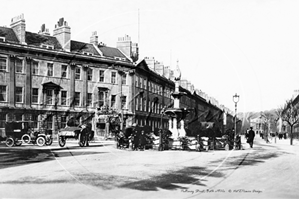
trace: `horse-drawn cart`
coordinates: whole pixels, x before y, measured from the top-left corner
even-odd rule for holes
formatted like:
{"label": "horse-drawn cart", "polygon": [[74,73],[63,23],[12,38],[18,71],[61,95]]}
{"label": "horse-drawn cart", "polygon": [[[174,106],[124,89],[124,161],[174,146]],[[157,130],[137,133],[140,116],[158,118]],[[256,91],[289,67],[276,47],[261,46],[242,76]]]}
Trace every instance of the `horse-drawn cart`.
{"label": "horse-drawn cart", "polygon": [[94,131],[91,131],[91,130],[89,127],[87,131],[89,133],[81,133],[83,132],[81,127],[77,127],[73,126],[71,127],[66,127],[58,131],[58,143],[60,147],[64,147],[67,139],[73,139],[78,140],[78,144],[82,147],[86,145],[86,142],[90,141],[93,139],[94,135]]}

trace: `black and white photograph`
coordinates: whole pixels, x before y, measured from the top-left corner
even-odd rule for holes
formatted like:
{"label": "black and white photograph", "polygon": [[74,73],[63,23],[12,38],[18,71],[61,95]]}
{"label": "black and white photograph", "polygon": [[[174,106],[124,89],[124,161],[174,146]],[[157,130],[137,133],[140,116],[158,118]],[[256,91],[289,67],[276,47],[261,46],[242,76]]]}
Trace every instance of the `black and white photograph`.
{"label": "black and white photograph", "polygon": [[299,0],[70,0],[0,0],[0,199],[185,199],[295,199],[299,197]]}

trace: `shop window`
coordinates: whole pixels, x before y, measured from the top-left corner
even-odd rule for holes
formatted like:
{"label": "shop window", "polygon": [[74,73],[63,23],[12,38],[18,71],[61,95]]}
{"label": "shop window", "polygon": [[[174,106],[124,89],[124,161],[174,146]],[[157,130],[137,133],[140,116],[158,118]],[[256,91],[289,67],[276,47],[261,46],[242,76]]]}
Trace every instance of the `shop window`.
{"label": "shop window", "polygon": [[14,115],[15,121],[23,121],[22,116],[22,114],[16,114]]}
{"label": "shop window", "polygon": [[61,120],[60,123],[60,128],[65,128],[67,123],[67,117],[65,116],[61,116],[60,119]]}
{"label": "shop window", "polygon": [[46,122],[46,129],[50,129],[48,130],[52,129],[53,123],[53,116],[52,115],[48,115],[45,122]]}
{"label": "shop window", "polygon": [[0,128],[5,128],[6,116],[6,114],[0,114]]}
{"label": "shop window", "polygon": [[31,121],[33,121],[32,124],[32,128],[38,128],[38,115],[33,114],[31,117]]}

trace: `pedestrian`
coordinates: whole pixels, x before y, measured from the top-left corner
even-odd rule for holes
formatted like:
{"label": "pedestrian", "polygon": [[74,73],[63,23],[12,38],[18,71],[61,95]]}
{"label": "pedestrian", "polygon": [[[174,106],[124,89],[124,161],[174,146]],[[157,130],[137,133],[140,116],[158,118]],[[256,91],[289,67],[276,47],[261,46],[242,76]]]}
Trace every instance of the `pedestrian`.
{"label": "pedestrian", "polygon": [[133,138],[133,150],[138,150],[139,146],[139,142],[141,131],[139,126],[137,125],[136,125],[133,130],[132,134]]}
{"label": "pedestrian", "polygon": [[81,146],[89,146],[89,142],[88,144],[89,139],[88,139],[90,132],[89,134],[89,129],[86,124],[84,124],[80,127],[82,128],[80,133],[81,135],[80,134],[80,138],[79,142],[83,145]]}
{"label": "pedestrian", "polygon": [[141,133],[139,139],[139,149],[144,150],[145,150],[146,140],[146,136],[144,130],[141,130]]}
{"label": "pedestrian", "polygon": [[253,141],[255,136],[255,132],[253,131],[253,127],[250,127],[250,130],[248,131],[247,142],[248,144],[249,142],[250,147],[253,148]]}

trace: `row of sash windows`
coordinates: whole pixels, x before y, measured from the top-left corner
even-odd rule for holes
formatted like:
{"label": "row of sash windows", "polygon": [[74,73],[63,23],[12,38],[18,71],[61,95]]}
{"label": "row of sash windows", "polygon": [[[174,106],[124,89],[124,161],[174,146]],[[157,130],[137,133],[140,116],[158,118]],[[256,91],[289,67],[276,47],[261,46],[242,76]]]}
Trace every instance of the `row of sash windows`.
{"label": "row of sash windows", "polygon": [[[55,100],[54,97],[54,90],[46,90],[45,94],[46,96],[46,102],[44,102],[48,105],[54,105]],[[15,101],[18,103],[23,103],[23,92],[24,88],[22,87],[16,87],[15,93]],[[0,102],[7,102],[7,86],[0,85]],[[31,100],[32,104],[36,104],[39,103],[39,89],[37,88],[32,88],[32,96]],[[60,105],[69,105],[70,102],[68,102],[67,95],[67,91],[62,90],[61,92],[60,90]],[[98,98],[99,107],[103,106],[104,104],[105,96],[105,92],[99,92]],[[74,105],[76,106],[80,106],[80,102],[81,93],[79,92],[75,92],[74,101]],[[93,106],[93,94],[91,93],[87,93],[87,106]],[[116,95],[112,95],[111,98],[111,107],[117,108],[116,105]],[[126,100],[126,96],[123,97],[125,97],[121,103],[122,104],[122,108],[125,108]]]}
{"label": "row of sash windows", "polygon": [[[165,95],[163,96],[171,98],[171,92],[172,92],[170,88],[166,87],[165,88],[164,93],[163,91],[163,87],[160,85],[153,82],[149,81],[149,91],[156,94],[161,95]],[[142,77],[140,77],[136,76],[135,81],[135,85],[136,87],[141,88],[146,90],[147,88],[147,79],[145,79]]]}
{"label": "row of sash windows", "polygon": [[[16,58],[15,61],[15,72],[18,73],[24,73],[23,64],[23,60],[21,59]],[[35,75],[39,75],[39,62],[33,60],[32,65],[32,74]],[[7,63],[6,58],[2,57],[0,57],[0,72],[3,71],[7,71]],[[54,77],[54,72],[53,63],[47,63],[47,70],[46,75],[50,77]],[[64,78],[68,78],[68,65],[61,65],[61,77]],[[75,68],[75,79],[80,81],[81,77],[81,67],[77,66]],[[87,70],[87,80],[92,81],[93,79],[93,69],[89,68]],[[110,83],[115,84],[117,83],[116,78],[116,72],[112,70],[111,74]],[[100,82],[104,82],[105,81],[104,74],[105,70],[99,70],[99,77],[98,81]],[[126,74],[121,75],[122,80],[122,84],[126,84]]]}

